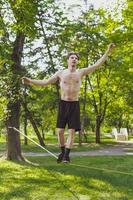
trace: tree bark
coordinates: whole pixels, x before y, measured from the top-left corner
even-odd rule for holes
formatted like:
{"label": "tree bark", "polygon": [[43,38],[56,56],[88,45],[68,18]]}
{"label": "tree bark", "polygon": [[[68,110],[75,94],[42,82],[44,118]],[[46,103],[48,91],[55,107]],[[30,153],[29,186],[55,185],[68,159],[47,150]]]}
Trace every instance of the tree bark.
{"label": "tree bark", "polygon": [[97,115],[96,118],[96,143],[100,143],[100,130],[101,124],[100,119],[100,115]]}
{"label": "tree bark", "polygon": [[79,131],[79,145],[83,144],[82,143],[82,136],[86,136],[84,134],[84,130],[86,115],[86,101],[87,87],[87,76],[85,79],[84,91],[83,106],[83,113],[82,111],[83,115],[82,113],[81,126],[81,131]]}
{"label": "tree bark", "polygon": [[7,159],[12,160],[24,160],[23,156],[21,154],[20,135],[14,130],[8,127],[14,127],[18,129],[19,129],[19,125],[20,107],[20,102],[19,89],[20,91],[19,81],[21,70],[21,60],[24,42],[24,38],[25,38],[23,33],[17,33],[15,41],[12,55],[11,59],[13,63],[11,67],[11,71],[12,75],[11,80],[10,89],[7,96],[8,100],[7,108],[8,112],[7,121],[6,119],[7,133]]}
{"label": "tree bark", "polygon": [[22,106],[23,106],[25,110],[26,108],[27,117],[30,121],[36,134],[38,139],[41,146],[45,146],[43,139],[41,136],[41,135],[37,127],[36,123],[33,118],[31,113],[28,109],[27,106],[25,109],[24,104],[22,101]]}
{"label": "tree bark", "polygon": [[83,145],[82,144],[82,130],[80,130],[79,133],[79,146]]}
{"label": "tree bark", "polygon": [[24,133],[26,136],[24,136],[24,144],[27,145],[28,145],[28,141],[27,136],[26,138],[27,134],[27,116],[25,116],[24,123]]}
{"label": "tree bark", "polygon": [[26,85],[24,88],[24,133],[26,136],[24,136],[24,144],[27,145],[28,145],[28,141],[27,136],[26,138],[27,134],[27,107],[26,94]]}
{"label": "tree bark", "polygon": [[10,114],[7,121],[7,159],[10,160],[24,160],[23,156],[21,154],[20,135],[20,134],[14,130],[8,127],[14,127],[18,129],[19,129],[19,116],[20,108],[20,104],[19,102],[13,103],[10,102],[10,104],[8,104],[8,111],[10,108]]}
{"label": "tree bark", "polygon": [[41,136],[40,132],[39,131],[33,118],[30,112],[27,112],[28,117],[33,127],[38,139],[41,146],[45,146],[43,139]]}

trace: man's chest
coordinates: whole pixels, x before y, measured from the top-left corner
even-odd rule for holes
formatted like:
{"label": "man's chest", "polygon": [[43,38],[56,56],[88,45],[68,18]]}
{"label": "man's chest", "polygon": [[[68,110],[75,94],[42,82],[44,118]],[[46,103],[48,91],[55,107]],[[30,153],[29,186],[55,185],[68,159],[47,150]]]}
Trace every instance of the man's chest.
{"label": "man's chest", "polygon": [[78,84],[82,81],[81,80],[80,76],[78,72],[73,72],[75,73],[63,73],[60,78],[60,82],[66,84]]}

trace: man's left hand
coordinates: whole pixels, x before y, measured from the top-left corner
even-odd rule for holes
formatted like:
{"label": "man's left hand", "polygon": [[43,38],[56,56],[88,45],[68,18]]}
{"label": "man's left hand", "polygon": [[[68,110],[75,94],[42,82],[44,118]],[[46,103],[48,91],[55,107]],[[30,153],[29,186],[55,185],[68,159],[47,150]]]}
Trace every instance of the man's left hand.
{"label": "man's left hand", "polygon": [[115,49],[115,44],[114,43],[110,43],[108,47],[108,51],[111,52],[114,47]]}

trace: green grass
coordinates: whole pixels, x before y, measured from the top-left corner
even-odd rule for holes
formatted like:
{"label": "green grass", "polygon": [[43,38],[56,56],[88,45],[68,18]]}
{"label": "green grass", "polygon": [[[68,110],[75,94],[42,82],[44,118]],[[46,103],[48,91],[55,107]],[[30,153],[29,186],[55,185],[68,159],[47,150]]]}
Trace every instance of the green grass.
{"label": "green grass", "polygon": [[5,151],[7,147],[6,142],[6,137],[2,135],[0,138],[0,152],[4,152]]}
{"label": "green grass", "polygon": [[[106,146],[110,146],[115,144],[114,140],[103,136],[101,138],[101,142],[100,144],[96,144],[95,142],[95,138],[94,134],[90,134],[88,138],[88,142],[86,144],[83,140],[83,145],[79,146],[78,141],[78,136],[76,133],[75,137],[75,141],[73,149],[73,151],[83,151],[94,150],[99,149]],[[56,135],[51,135],[47,134],[44,141],[46,146],[45,147],[49,150],[53,152],[58,152],[59,150],[58,144],[57,137]],[[22,137],[21,135],[21,143],[22,151],[25,152],[43,152],[45,151],[32,142],[28,140],[28,145],[24,145],[23,135]],[[0,152],[2,152],[6,150],[6,140],[4,136],[3,136],[1,137],[0,138]],[[35,135],[29,136],[31,139],[38,143],[38,140]]]}
{"label": "green grass", "polygon": [[[63,200],[74,200],[78,199],[83,200],[133,200],[133,161],[132,156],[99,156],[101,157],[95,156],[97,157],[76,157],[72,158],[72,164],[56,164],[56,160],[51,157],[32,157],[28,158],[30,161],[38,164],[38,166],[27,164],[20,162],[0,161],[0,199],[3,200],[56,200],[54,199]],[[108,170],[101,170],[103,169],[108,169]],[[109,169],[113,171],[108,171]]]}

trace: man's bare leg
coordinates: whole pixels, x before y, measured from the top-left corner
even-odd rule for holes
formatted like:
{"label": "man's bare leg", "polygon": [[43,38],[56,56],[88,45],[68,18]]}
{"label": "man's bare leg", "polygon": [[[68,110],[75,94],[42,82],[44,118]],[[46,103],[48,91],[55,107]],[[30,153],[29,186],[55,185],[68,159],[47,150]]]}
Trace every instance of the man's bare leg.
{"label": "man's bare leg", "polygon": [[61,150],[61,152],[58,157],[57,162],[59,163],[63,161],[63,159],[65,152],[65,140],[64,133],[64,129],[60,128],[58,130],[58,140],[59,146]]}
{"label": "man's bare leg", "polygon": [[69,133],[66,144],[66,148],[67,148],[71,149],[73,145],[74,141],[74,139],[75,129],[69,129],[69,131],[68,129]]}
{"label": "man's bare leg", "polygon": [[69,133],[66,144],[65,155],[64,154],[63,162],[70,162],[70,158],[69,157],[70,151],[73,145],[74,141],[74,139],[75,129],[69,129]]}
{"label": "man's bare leg", "polygon": [[60,147],[63,146],[65,146],[65,140],[64,133],[64,129],[63,128],[59,128],[58,131],[58,142]]}

